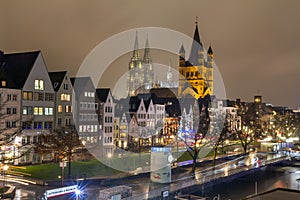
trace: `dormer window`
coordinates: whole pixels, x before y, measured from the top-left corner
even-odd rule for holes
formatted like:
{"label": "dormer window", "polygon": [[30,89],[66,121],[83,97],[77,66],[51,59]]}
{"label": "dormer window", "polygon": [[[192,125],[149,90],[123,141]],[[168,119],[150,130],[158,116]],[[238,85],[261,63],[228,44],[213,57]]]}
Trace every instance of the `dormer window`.
{"label": "dormer window", "polygon": [[34,88],[35,86],[35,90],[44,90],[44,80],[35,80],[35,81],[34,84],[35,82]]}

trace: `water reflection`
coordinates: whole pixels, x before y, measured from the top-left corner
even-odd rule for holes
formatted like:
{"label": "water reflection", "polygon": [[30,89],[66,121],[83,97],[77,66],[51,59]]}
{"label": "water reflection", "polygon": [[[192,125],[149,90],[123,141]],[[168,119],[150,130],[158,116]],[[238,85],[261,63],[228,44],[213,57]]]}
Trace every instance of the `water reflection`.
{"label": "water reflection", "polygon": [[[225,183],[221,183],[216,185],[202,188],[198,191],[193,194],[198,195],[208,198],[206,199],[211,199],[217,195],[220,194],[221,199],[241,199],[247,196],[255,193],[255,186],[256,188],[255,182],[257,182],[257,192],[259,193],[279,187],[293,189],[298,189],[300,183],[296,181],[300,176],[300,172],[299,168],[295,167],[279,167],[274,166],[270,167],[263,167],[253,174],[247,175]],[[226,173],[226,170],[223,172]]]}

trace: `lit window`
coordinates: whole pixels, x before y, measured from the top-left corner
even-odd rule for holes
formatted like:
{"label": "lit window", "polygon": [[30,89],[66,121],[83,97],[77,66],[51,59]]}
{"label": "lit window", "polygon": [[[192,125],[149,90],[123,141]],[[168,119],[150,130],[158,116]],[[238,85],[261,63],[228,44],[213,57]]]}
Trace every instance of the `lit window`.
{"label": "lit window", "polygon": [[27,107],[23,107],[23,113],[22,111],[23,115],[27,115],[28,113]]}
{"label": "lit window", "polygon": [[66,113],[70,112],[70,108],[67,104],[65,107],[65,111]]}
{"label": "lit window", "polygon": [[35,90],[44,90],[44,81],[42,80],[35,80]]}
{"label": "lit window", "polygon": [[62,101],[70,101],[70,94],[61,94],[61,97],[60,97]]}
{"label": "lit window", "polygon": [[23,92],[23,99],[26,100],[32,100],[33,98],[33,93],[31,92]]}
{"label": "lit window", "polygon": [[43,107],[34,107],[34,115],[43,115]]}
{"label": "lit window", "polygon": [[2,87],[6,87],[6,81],[2,81],[1,83]]}
{"label": "lit window", "polygon": [[45,108],[45,115],[53,115],[53,108],[49,107],[51,108]]}
{"label": "lit window", "polygon": [[58,112],[62,112],[62,105],[58,105]]}

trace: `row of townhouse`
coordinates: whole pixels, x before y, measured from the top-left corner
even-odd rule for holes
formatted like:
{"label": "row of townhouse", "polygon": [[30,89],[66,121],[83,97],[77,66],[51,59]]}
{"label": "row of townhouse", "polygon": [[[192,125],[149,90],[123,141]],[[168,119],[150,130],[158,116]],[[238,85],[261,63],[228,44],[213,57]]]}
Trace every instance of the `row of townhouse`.
{"label": "row of townhouse", "polygon": [[40,51],[5,54],[0,50],[0,125],[1,159],[9,157],[17,157],[25,152],[24,156],[14,160],[14,164],[31,163],[38,163],[52,159],[51,155],[43,155],[35,153],[33,149],[34,145],[40,142],[40,136],[43,134],[48,134],[60,128],[71,126],[75,126],[83,144],[89,147],[99,145],[107,148],[105,152],[112,152],[113,139],[114,105],[112,96],[109,89],[96,89],[94,85],[89,77],[84,77],[70,78],[66,71],[56,72],[48,72],[47,68],[42,55]]}

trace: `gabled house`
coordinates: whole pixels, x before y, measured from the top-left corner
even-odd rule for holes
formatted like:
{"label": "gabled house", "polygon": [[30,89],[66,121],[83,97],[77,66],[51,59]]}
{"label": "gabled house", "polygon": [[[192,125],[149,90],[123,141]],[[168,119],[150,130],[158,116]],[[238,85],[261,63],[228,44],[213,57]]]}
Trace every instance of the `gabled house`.
{"label": "gabled house", "polygon": [[55,93],[55,102],[54,123],[54,128],[66,127],[69,126],[74,125],[72,111],[72,95],[73,91],[72,84],[67,71],[60,71],[58,72],[49,72],[49,74]]}
{"label": "gabled house", "polygon": [[114,116],[115,110],[115,105],[111,92],[109,88],[99,88],[101,89],[96,89],[96,97],[97,97],[96,101],[97,101],[99,106],[98,108],[98,112],[99,116],[98,117],[100,128],[101,140],[101,144],[103,147],[103,155],[110,155],[113,153],[114,139],[114,122],[115,114]]}
{"label": "gabled house", "polygon": [[[20,142],[24,145],[32,146],[33,144],[37,143],[39,139],[39,135],[48,133],[53,129],[54,101],[54,92],[50,78],[48,74],[47,68],[43,59],[41,51],[33,51],[35,52],[30,52],[6,54],[1,54],[1,72],[8,80],[2,80],[2,87],[6,85],[13,89],[18,90],[21,95],[19,96],[20,118],[20,123],[19,125],[22,130],[21,138],[22,137]],[[26,162],[37,163],[50,158],[39,155],[32,151],[20,158],[20,162]],[[18,94],[17,96],[12,96],[13,99],[18,99]]]}
{"label": "gabled house", "polygon": [[96,91],[93,83],[90,77],[78,77],[76,78],[71,78],[71,82],[73,87],[74,92],[72,100],[73,108],[74,123],[79,135],[79,138],[82,142],[87,148],[98,146],[101,139],[101,135],[99,134],[98,111],[98,104],[96,101],[96,97],[95,95]]}
{"label": "gabled house", "polygon": [[[158,128],[162,129],[163,127],[163,123],[165,115],[165,105],[158,103],[156,96],[153,94],[139,94],[136,96],[130,98],[129,103],[129,113],[131,117],[129,128],[129,142],[134,142],[134,141],[138,142],[140,147],[145,146],[143,147],[148,147],[155,144],[160,140],[156,139],[161,136]],[[162,126],[158,127],[159,123]],[[130,145],[133,146],[135,145]]]}

